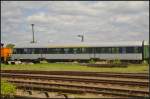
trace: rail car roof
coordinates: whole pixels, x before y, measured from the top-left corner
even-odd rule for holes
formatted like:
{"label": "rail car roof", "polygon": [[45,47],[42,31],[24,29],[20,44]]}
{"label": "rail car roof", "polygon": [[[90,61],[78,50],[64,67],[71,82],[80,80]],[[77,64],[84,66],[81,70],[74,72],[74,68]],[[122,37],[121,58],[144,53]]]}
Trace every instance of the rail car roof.
{"label": "rail car roof", "polygon": [[[126,41],[122,42],[118,41],[119,42],[106,42],[92,43],[83,42],[77,43],[58,43],[60,44],[52,43],[54,44],[50,43],[51,44],[36,43],[32,44],[34,43],[22,44],[16,45],[15,48],[65,48],[69,47],[69,48],[73,47],[71,48],[76,47],[115,47],[130,46],[142,46],[142,41]],[[148,42],[145,42],[144,45],[148,45]]]}

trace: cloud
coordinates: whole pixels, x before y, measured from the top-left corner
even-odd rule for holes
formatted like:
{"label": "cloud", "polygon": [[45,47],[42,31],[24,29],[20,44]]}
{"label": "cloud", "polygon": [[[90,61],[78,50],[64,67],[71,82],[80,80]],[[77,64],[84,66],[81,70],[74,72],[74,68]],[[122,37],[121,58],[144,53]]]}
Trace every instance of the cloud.
{"label": "cloud", "polygon": [[16,44],[20,42],[26,43],[31,41],[32,37],[31,24],[34,23],[35,25],[35,37],[37,41],[45,43],[54,42],[58,43],[63,42],[80,42],[80,38],[76,36],[80,34],[85,34],[85,42],[92,42],[111,41],[115,41],[126,40],[124,41],[133,40],[149,40],[149,5],[148,1],[91,1],[74,1],[70,2],[62,1],[21,1],[23,2],[15,1],[2,1],[1,6],[2,6],[1,15],[1,32],[2,42],[9,43],[7,42],[12,42]]}

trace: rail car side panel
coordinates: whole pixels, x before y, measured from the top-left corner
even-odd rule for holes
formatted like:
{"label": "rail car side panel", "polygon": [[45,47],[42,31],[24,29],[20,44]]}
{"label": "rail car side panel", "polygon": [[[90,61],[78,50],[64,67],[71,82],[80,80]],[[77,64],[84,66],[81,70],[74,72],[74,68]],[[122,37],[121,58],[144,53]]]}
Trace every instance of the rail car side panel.
{"label": "rail car side panel", "polygon": [[85,59],[87,60],[93,58],[104,59],[115,60],[113,59],[128,60],[142,60],[142,53],[139,53],[135,54],[94,54],[96,55],[92,54],[14,54],[12,55],[12,59],[36,59],[40,58],[51,59],[82,59],[80,60]]}

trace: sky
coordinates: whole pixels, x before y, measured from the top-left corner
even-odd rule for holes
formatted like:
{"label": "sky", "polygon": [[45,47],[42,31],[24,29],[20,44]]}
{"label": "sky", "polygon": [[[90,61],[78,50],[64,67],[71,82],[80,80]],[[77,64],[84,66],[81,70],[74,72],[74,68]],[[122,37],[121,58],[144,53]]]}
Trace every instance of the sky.
{"label": "sky", "polygon": [[16,44],[26,44],[32,42],[32,31],[31,24],[35,24],[34,28],[35,34],[35,39],[37,43],[51,44],[60,43],[74,43],[72,42],[80,43],[82,39],[76,35],[84,35],[84,42],[109,42],[132,41],[136,41],[149,40],[149,1],[2,1],[1,4],[1,42],[5,44],[11,43]]}

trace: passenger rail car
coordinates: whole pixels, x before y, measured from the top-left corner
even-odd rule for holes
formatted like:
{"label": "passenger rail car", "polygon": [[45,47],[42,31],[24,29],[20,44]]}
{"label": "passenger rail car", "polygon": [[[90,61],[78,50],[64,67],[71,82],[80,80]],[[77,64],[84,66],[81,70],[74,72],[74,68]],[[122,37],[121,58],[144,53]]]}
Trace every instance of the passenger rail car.
{"label": "passenger rail car", "polygon": [[12,59],[15,60],[15,59],[24,60],[34,60],[45,59],[51,61],[64,61],[83,60],[88,60],[92,59],[107,60],[113,60],[117,59],[125,61],[131,60],[134,61],[141,61],[145,59],[149,59],[149,45],[144,42],[138,41],[134,42],[118,42],[114,43],[110,42],[106,43],[87,43],[83,42],[79,44],[63,44],[55,45],[57,44],[52,44],[49,46],[45,46],[37,43],[33,44],[18,46],[15,47],[13,51]]}

